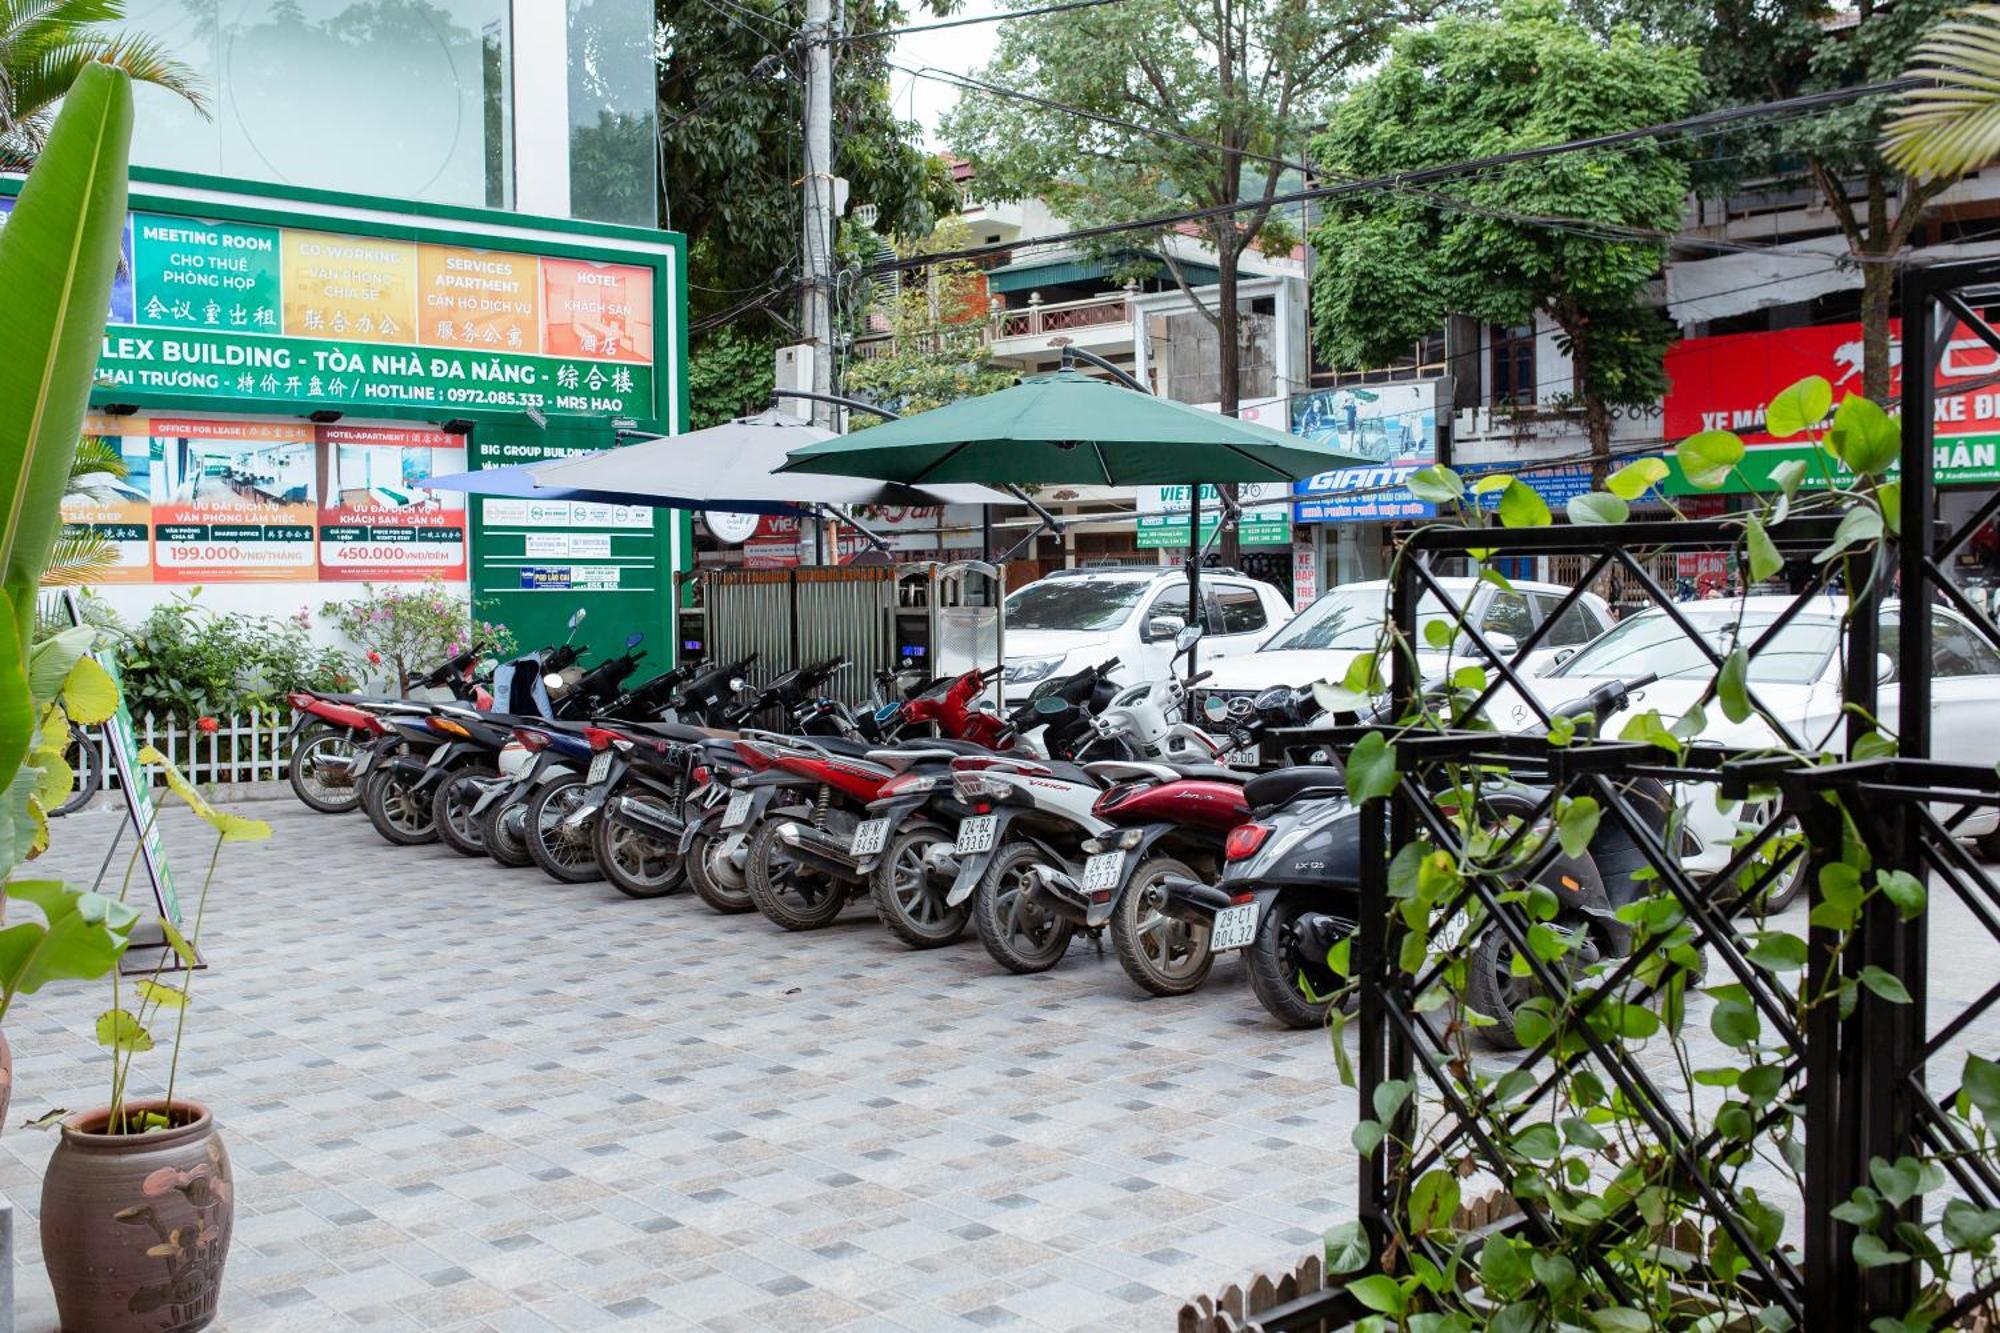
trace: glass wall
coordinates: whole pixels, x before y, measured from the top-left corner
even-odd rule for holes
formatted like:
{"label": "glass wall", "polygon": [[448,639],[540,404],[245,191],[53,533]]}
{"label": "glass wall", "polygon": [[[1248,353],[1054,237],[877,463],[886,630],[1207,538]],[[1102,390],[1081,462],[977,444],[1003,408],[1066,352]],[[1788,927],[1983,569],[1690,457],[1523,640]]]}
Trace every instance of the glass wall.
{"label": "glass wall", "polygon": [[205,119],[181,98],[139,85],[132,159],[140,164],[251,179],[464,205],[506,207],[512,205],[509,0],[131,0],[127,28],[155,37],[201,77],[213,117]]}
{"label": "glass wall", "polygon": [[571,132],[570,169],[572,214],[578,218],[651,227],[658,225],[657,197],[658,143],[652,0],[569,0],[569,101]]}

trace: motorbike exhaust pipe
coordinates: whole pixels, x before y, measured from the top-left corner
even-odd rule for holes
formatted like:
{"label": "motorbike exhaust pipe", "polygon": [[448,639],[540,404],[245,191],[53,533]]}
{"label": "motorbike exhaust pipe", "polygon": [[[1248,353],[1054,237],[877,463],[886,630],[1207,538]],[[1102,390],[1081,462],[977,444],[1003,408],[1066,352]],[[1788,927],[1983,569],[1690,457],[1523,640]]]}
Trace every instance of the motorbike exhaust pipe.
{"label": "motorbike exhaust pipe", "polygon": [[1203,921],[1209,920],[1232,903],[1231,895],[1220,888],[1194,880],[1178,877],[1167,877],[1161,885],[1161,907],[1164,914],[1180,919]]}
{"label": "motorbike exhaust pipe", "polygon": [[791,856],[815,869],[849,879],[858,876],[858,863],[846,846],[823,830],[793,821],[789,821],[778,826],[777,836]]}
{"label": "motorbike exhaust pipe", "polygon": [[661,842],[679,844],[687,828],[685,822],[661,811],[650,803],[637,801],[627,796],[618,796],[603,808],[603,816],[616,824],[636,831]]}

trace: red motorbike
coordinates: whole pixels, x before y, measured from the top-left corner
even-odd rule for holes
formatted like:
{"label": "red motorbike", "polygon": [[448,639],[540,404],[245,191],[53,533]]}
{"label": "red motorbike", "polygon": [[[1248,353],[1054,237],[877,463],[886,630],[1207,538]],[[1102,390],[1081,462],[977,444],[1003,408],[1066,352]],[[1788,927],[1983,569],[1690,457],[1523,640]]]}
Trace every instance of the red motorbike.
{"label": "red motorbike", "polygon": [[[389,733],[390,727],[378,714],[385,705],[406,705],[406,700],[343,693],[296,691],[286,697],[298,715],[285,743],[291,754],[288,766],[288,782],[301,801],[316,811],[335,815],[358,809],[361,795],[351,772],[357,747]],[[422,688],[448,688],[455,699],[481,709],[492,707],[492,697],[475,678],[478,661],[485,647],[476,643],[412,684]]]}

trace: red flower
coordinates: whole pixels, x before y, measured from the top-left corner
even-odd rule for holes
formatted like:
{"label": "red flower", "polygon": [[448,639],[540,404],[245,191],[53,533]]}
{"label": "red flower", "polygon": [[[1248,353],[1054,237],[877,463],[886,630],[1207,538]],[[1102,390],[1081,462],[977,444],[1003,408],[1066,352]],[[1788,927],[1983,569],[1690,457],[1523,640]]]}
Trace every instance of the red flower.
{"label": "red flower", "polygon": [[211,734],[216,733],[219,729],[219,722],[214,716],[202,716],[197,718],[195,724],[198,730]]}
{"label": "red flower", "polygon": [[367,654],[367,660],[374,665],[379,665],[382,660],[381,654],[377,651],[371,649]]}

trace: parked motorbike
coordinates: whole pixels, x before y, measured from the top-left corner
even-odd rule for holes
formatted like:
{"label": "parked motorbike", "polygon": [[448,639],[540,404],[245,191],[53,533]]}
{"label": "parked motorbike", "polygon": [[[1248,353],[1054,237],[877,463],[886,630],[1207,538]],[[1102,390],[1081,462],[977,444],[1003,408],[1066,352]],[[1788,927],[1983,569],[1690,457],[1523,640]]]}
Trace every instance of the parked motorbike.
{"label": "parked motorbike", "polygon": [[[1195,925],[1206,920],[1214,953],[1244,950],[1253,991],[1269,1013],[1291,1027],[1319,1026],[1343,981],[1326,961],[1333,946],[1355,930],[1360,870],[1360,810],[1347,796],[1340,768],[1303,764],[1258,776],[1243,788],[1253,816],[1228,834],[1221,880],[1171,879],[1162,887],[1162,911]],[[1554,894],[1559,907],[1551,928],[1590,936],[1576,957],[1619,956],[1629,948],[1629,933],[1612,913],[1638,896],[1636,847],[1619,821],[1606,819],[1582,856],[1557,855],[1541,868],[1534,881]],[[1467,999],[1496,1023],[1479,1030],[1498,1045],[1514,1043],[1513,1013],[1527,997],[1511,974],[1512,953],[1490,924],[1476,945],[1468,979]],[[1594,716],[1598,725],[1626,706],[1631,692],[1652,680],[1611,681],[1561,711],[1574,719]],[[1492,784],[1481,793],[1488,817],[1496,821],[1530,816],[1545,793],[1530,786]],[[1638,809],[1656,812],[1663,831],[1672,807],[1666,788],[1649,780],[1630,789]],[[1457,917],[1441,925],[1432,938],[1439,947],[1453,945],[1468,923]],[[1614,877],[1602,874],[1603,864],[1618,868]],[[1486,934],[1501,940],[1488,947]]]}
{"label": "parked motorbike", "polygon": [[[291,755],[286,772],[293,791],[306,806],[322,813],[346,813],[359,807],[360,795],[353,770],[357,747],[388,734],[388,726],[371,709],[398,700],[357,694],[298,690],[286,696],[297,714],[285,744]],[[478,707],[490,706],[491,699],[477,679],[477,666],[485,646],[475,643],[414,682],[417,688],[449,688],[454,698]]]}

